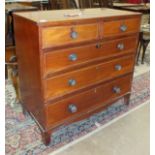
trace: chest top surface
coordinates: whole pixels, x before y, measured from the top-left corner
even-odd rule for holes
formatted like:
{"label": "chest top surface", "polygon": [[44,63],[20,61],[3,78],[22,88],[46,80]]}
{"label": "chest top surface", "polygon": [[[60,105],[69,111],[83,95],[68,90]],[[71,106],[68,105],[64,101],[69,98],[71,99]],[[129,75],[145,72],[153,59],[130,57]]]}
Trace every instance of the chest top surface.
{"label": "chest top surface", "polygon": [[74,21],[79,20],[94,19],[101,18],[105,18],[121,16],[127,16],[140,15],[140,13],[137,13],[129,11],[122,11],[113,9],[101,8],[95,8],[91,9],[79,9],[61,10],[56,10],[42,11],[38,11],[26,12],[20,13],[22,12],[15,13],[15,15],[20,16],[27,19],[39,24],[40,23],[57,22]]}

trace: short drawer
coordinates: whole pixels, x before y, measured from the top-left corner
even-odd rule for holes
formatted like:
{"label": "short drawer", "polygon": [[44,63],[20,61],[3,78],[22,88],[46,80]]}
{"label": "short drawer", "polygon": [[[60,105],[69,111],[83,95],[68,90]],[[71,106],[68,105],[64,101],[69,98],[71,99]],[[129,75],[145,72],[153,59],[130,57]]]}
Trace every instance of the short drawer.
{"label": "short drawer", "polygon": [[87,24],[71,26],[65,26],[51,27],[43,28],[41,32],[42,40],[42,48],[47,48],[64,45],[68,45],[73,43],[89,41],[94,40],[96,40],[98,37],[99,34],[98,25],[97,23],[92,23],[94,24]]}
{"label": "short drawer", "polygon": [[104,22],[102,28],[103,28],[102,37],[108,37],[118,35],[123,35],[127,33],[135,33],[140,31],[140,28],[141,18],[137,17],[138,18],[125,19],[121,20],[123,19],[119,20],[107,21]]}
{"label": "short drawer", "polygon": [[105,84],[103,84],[95,88],[89,89],[89,90],[78,94],[58,102],[46,105],[45,108],[47,120],[47,125],[49,128],[52,124],[53,127],[55,124],[58,124],[63,121],[69,119],[73,119],[75,115],[76,116],[80,115],[89,111],[92,109],[97,107],[103,105],[103,106],[107,104],[107,101],[109,101],[119,97],[129,92],[131,87],[131,83],[132,75],[128,75],[121,78],[117,79]]}
{"label": "short drawer", "polygon": [[136,50],[137,45],[138,41],[138,36],[134,36],[126,38],[113,40],[111,41],[106,41],[101,43],[91,44],[84,46],[74,48],[70,48],[61,50],[53,51],[46,53],[44,53],[44,76],[48,75],[48,74],[63,70],[67,68],[68,69],[78,65],[84,63],[90,62],[98,59],[102,59],[119,55],[121,55],[129,53],[134,53]]}
{"label": "short drawer", "polygon": [[114,59],[111,61],[110,61],[96,65],[81,69],[71,72],[61,75],[50,78],[44,80],[44,94],[45,100],[62,95],[67,94],[73,91],[80,89],[89,85],[92,85],[99,82],[103,81],[122,75],[126,73],[132,72],[134,64],[134,56],[126,56],[128,57],[123,57],[118,59]]}

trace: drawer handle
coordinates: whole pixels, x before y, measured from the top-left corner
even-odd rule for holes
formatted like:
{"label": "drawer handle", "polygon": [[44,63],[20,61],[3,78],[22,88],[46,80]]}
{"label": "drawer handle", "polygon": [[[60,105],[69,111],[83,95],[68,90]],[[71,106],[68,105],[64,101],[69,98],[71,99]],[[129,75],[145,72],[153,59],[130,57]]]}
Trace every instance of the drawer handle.
{"label": "drawer handle", "polygon": [[78,37],[78,33],[74,31],[72,31],[70,36],[71,36],[72,39],[76,39]]}
{"label": "drawer handle", "polygon": [[127,30],[127,26],[125,25],[121,25],[120,28],[121,31],[124,32]]}
{"label": "drawer handle", "polygon": [[113,92],[117,94],[120,94],[121,90],[121,88],[119,87],[115,87],[117,86],[113,87]]}
{"label": "drawer handle", "polygon": [[115,65],[115,70],[119,71],[123,68],[122,67],[121,65]]}
{"label": "drawer handle", "polygon": [[68,109],[70,113],[74,113],[77,112],[77,108],[76,105],[72,104],[71,103],[68,107]]}
{"label": "drawer handle", "polygon": [[71,79],[68,81],[69,86],[75,86],[77,82],[75,81],[77,80]]}
{"label": "drawer handle", "polygon": [[77,54],[70,54],[69,56],[69,60],[74,61],[78,60],[77,59]]}
{"label": "drawer handle", "polygon": [[119,43],[117,46],[117,47],[119,50],[123,50],[124,48],[124,44],[123,43]]}
{"label": "drawer handle", "polygon": [[99,43],[97,44],[96,45],[97,50],[98,49],[101,48],[101,44]]}

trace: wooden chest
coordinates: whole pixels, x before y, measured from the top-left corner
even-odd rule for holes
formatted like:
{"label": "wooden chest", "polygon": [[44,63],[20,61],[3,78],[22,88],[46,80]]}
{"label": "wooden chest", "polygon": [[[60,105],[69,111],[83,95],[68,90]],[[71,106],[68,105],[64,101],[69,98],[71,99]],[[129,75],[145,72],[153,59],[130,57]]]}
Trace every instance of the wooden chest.
{"label": "wooden chest", "polygon": [[19,71],[20,87],[23,107],[28,111],[38,124],[41,130],[45,144],[49,144],[51,132],[59,126],[80,120],[86,118],[92,114],[102,110],[114,102],[124,96],[125,105],[129,103],[133,73],[141,19],[141,14],[132,12],[109,9],[104,9],[67,10],[55,11],[42,11],[22,13],[18,13],[14,14],[14,23],[15,31],[16,49],[19,67]]}

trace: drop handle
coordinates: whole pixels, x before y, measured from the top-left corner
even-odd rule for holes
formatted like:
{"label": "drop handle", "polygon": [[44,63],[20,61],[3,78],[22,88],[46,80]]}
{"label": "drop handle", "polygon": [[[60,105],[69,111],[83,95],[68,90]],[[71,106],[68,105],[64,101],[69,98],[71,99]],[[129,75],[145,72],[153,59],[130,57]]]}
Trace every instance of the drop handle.
{"label": "drop handle", "polygon": [[68,85],[71,86],[75,86],[77,82],[75,81],[77,80],[71,79],[68,81]]}
{"label": "drop handle", "polygon": [[122,68],[122,66],[118,64],[119,65],[115,65],[115,70],[120,71]]}
{"label": "drop handle", "polygon": [[73,104],[70,104],[68,107],[69,112],[72,113],[73,113],[77,112],[77,106]]}
{"label": "drop handle", "polygon": [[68,58],[69,58],[70,61],[76,61],[78,57],[77,58],[77,54],[70,54]]}
{"label": "drop handle", "polygon": [[78,37],[78,33],[76,31],[72,31],[70,34],[70,35],[72,39],[77,39]]}
{"label": "drop handle", "polygon": [[115,94],[120,94],[121,90],[121,88],[116,86],[114,87],[112,88],[114,89],[112,89]]}
{"label": "drop handle", "polygon": [[124,45],[123,43],[119,43],[117,46],[117,49],[122,50],[123,50],[125,46]]}
{"label": "drop handle", "polygon": [[127,30],[127,26],[125,25],[121,25],[120,28],[121,31],[124,32]]}

